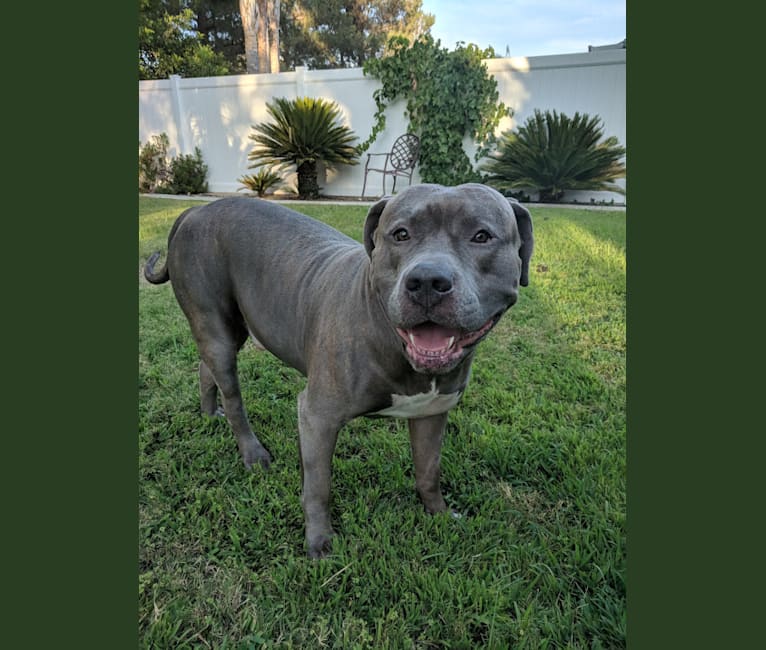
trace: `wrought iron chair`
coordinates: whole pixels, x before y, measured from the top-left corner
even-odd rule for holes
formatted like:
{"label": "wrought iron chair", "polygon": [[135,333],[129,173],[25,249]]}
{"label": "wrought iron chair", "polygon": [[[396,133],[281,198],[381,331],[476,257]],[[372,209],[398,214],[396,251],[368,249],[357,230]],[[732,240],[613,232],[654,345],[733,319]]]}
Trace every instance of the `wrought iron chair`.
{"label": "wrought iron chair", "polygon": [[[386,176],[393,176],[392,194],[395,190],[397,177],[406,177],[411,184],[412,175],[417,162],[420,146],[419,138],[413,134],[406,134],[398,137],[394,143],[390,152],[386,153],[368,153],[365,166],[362,198],[364,198],[368,172],[378,172],[382,174],[383,194],[386,195]],[[374,163],[372,167],[373,157],[383,157],[382,166],[380,161]]]}

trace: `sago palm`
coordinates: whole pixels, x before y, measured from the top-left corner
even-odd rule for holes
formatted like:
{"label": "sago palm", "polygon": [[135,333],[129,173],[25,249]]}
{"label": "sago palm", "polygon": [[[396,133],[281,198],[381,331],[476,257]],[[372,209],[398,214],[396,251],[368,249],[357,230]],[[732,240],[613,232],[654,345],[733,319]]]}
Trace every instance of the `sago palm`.
{"label": "sago palm", "polygon": [[625,177],[626,169],[622,160],[626,152],[615,136],[603,139],[603,126],[600,117],[576,112],[572,118],[556,112],[536,110],[516,132],[506,131],[500,136],[497,149],[482,166],[482,170],[488,172],[487,183],[501,190],[534,188],[540,192],[540,201],[559,201],[567,190],[584,190],[609,191],[625,194],[624,189],[612,181]]}
{"label": "sago palm", "polygon": [[270,167],[260,167],[256,174],[244,175],[237,179],[242,185],[238,190],[248,189],[257,193],[258,197],[264,197],[269,189],[275,189],[282,184],[281,176]]}
{"label": "sago palm", "polygon": [[254,133],[249,136],[257,145],[247,157],[255,163],[249,167],[254,168],[264,164],[296,165],[299,197],[304,198],[315,198],[320,195],[317,180],[317,164],[320,160],[329,166],[337,164],[354,164],[358,162],[359,154],[353,143],[357,138],[351,129],[340,122],[340,110],[336,103],[319,98],[302,97],[292,100],[277,97],[272,103],[267,103],[267,111],[274,121],[253,126]]}

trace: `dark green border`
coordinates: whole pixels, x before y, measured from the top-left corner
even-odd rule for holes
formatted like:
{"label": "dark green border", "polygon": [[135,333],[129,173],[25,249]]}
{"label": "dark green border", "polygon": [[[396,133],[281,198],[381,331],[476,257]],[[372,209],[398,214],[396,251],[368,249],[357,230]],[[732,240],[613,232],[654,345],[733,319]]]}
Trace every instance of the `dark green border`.
{"label": "dark green border", "polygon": [[696,12],[692,29],[685,8],[676,20],[668,3],[628,3],[628,176],[630,188],[628,231],[628,643],[630,649],[755,647],[762,592],[761,534],[755,532],[763,510],[755,480],[762,475],[762,430],[762,417],[747,424],[746,405],[763,401],[759,368],[753,343],[763,338],[753,319],[736,313],[738,306],[751,305],[761,294],[748,281],[762,282],[760,239],[752,230],[762,218],[760,190],[764,184],[737,142],[760,160],[760,141],[752,136],[761,102],[747,95],[760,72],[742,67],[757,59],[758,35],[748,33],[748,18],[734,6]]}
{"label": "dark green border", "polygon": [[[33,32],[10,29],[6,36],[8,97],[4,103],[4,151],[11,171],[5,182],[3,335],[6,369],[13,387],[6,395],[4,522],[5,589],[13,596],[5,612],[6,633],[17,646],[137,647],[136,360],[137,325],[135,152],[137,148],[136,5],[91,3],[45,9]],[[737,297],[737,280],[760,279],[758,238],[747,234],[761,219],[761,181],[733,144],[756,145],[749,128],[758,121],[759,102],[733,92],[759,73],[737,72],[761,37],[747,32],[747,18],[725,8],[706,20],[696,9],[693,23],[668,17],[669,4],[629,2],[628,129],[630,200],[628,223],[628,636],[629,648],[743,647],[759,621],[761,537],[752,530],[763,508],[752,502],[763,453],[751,443],[762,438],[760,418],[749,424],[743,415],[745,402],[759,404],[761,379],[743,382],[740,375],[749,367],[761,369],[749,343],[762,337],[750,317],[733,314],[734,305],[754,304],[762,292]],[[19,54],[36,48],[42,53],[36,64]]]}
{"label": "dark green border", "polygon": [[683,352],[683,321],[679,312],[685,302],[680,276],[690,271],[684,249],[677,244],[689,229],[689,206],[684,205],[692,193],[678,190],[678,160],[674,160],[681,106],[667,100],[678,95],[672,87],[676,70],[668,64],[679,52],[660,46],[668,44],[666,30],[648,17],[652,10],[633,6],[629,10],[627,80],[627,131],[629,204],[627,225],[628,395],[628,644],[634,649],[697,647],[699,629],[694,629],[685,610],[691,596],[684,593],[684,582],[689,579],[687,558],[678,552],[686,546],[687,509],[684,503],[689,442],[684,436],[689,427],[689,410],[685,405],[679,408],[679,389],[687,383],[681,370],[688,361]]}
{"label": "dark green border", "polygon": [[7,85],[3,113],[3,148],[6,164],[3,204],[4,317],[3,332],[5,373],[13,385],[4,402],[4,588],[6,599],[4,640],[12,647],[138,647],[137,632],[136,373],[137,309],[135,153],[137,149],[136,45],[137,16],[135,3],[83,3],[40,7],[24,30],[9,26],[5,39]]}

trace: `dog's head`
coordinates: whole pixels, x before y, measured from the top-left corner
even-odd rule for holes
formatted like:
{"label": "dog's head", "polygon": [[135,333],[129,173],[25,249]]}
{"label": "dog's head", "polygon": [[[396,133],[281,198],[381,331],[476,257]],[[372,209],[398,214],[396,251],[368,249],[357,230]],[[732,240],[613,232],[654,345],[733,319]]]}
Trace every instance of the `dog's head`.
{"label": "dog's head", "polygon": [[370,257],[372,282],[390,322],[402,340],[404,352],[414,370],[431,374],[447,373],[456,367],[499,320],[503,313],[517,301],[519,287],[528,285],[529,264],[533,248],[532,218],[526,208],[484,185],[466,184],[455,187],[422,184],[411,186],[394,197],[385,197],[371,207],[365,222],[364,245]]}

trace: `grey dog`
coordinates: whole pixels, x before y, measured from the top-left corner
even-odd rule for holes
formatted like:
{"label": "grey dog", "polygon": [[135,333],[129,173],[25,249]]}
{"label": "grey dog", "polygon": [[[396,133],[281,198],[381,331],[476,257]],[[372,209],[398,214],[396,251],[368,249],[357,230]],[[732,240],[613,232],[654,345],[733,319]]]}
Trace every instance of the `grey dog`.
{"label": "grey dog", "polygon": [[466,388],[476,347],[518,298],[519,285],[527,286],[534,234],[528,209],[481,184],[466,184],[455,187],[419,183],[373,204],[366,217],[362,245],[328,226],[275,203],[251,198],[227,198],[183,211],[170,230],[166,264],[155,272],[159,251],[149,258],[143,271],[148,282],[159,284],[170,280],[178,302],[188,320],[200,355],[199,380],[202,413],[220,415],[217,398],[220,391],[224,413],[232,428],[245,466],[268,466],[272,458],[250,427],[241,395],[237,370],[237,354],[250,335],[277,357],[307,377],[307,385],[298,398],[298,424],[306,546],[309,557],[321,557],[331,550],[332,529],[329,511],[332,456],[340,428],[358,415],[407,418],[417,490],[427,513],[448,511],[440,486],[441,445],[449,410],[457,403]]}

